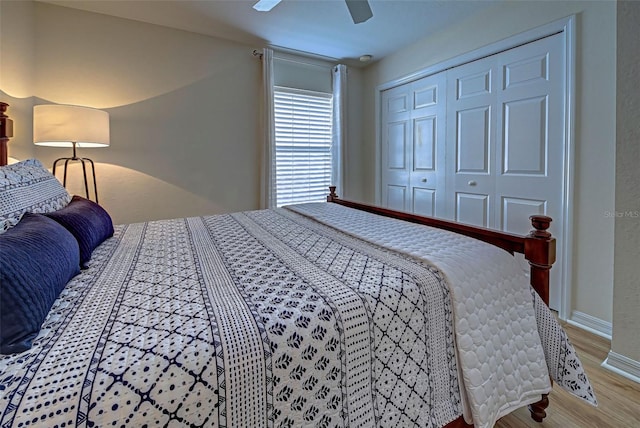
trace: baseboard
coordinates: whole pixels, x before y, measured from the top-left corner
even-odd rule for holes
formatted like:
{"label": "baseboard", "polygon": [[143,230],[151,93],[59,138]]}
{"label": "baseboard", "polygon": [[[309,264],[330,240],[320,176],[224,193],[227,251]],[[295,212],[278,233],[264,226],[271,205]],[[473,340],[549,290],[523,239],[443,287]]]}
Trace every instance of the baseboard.
{"label": "baseboard", "polygon": [[[610,351],[607,357],[601,365],[602,367],[618,374],[633,381],[640,383],[640,362],[634,360],[623,355]],[[597,335],[611,340],[612,336],[612,323],[600,319],[578,311],[572,311],[571,318],[567,320],[567,323],[590,332]]]}
{"label": "baseboard", "polygon": [[572,311],[571,316],[567,321],[571,325],[581,328],[597,335],[611,340],[612,336],[612,323],[600,319],[579,311]]}
{"label": "baseboard", "polygon": [[603,367],[633,381],[640,383],[640,362],[636,361],[625,356],[611,351],[610,350],[607,359],[600,365]]}

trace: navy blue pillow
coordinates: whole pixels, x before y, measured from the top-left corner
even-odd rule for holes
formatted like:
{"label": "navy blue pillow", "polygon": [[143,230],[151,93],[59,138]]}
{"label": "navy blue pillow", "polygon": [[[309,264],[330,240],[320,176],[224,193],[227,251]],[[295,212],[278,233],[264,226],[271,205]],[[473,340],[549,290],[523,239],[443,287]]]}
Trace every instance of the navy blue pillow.
{"label": "navy blue pillow", "polygon": [[79,273],[79,248],[76,240],[70,232],[54,221],[41,214],[25,213],[18,224],[0,235],[0,354],[20,353],[31,348],[33,339],[37,336],[46,317],[54,302],[69,280]]}
{"label": "navy blue pillow", "polygon": [[75,195],[67,206],[59,210],[44,214],[48,217],[56,221],[66,228],[77,239],[80,251],[80,265],[85,268],[86,262],[90,260],[93,250],[105,240],[114,235],[114,230],[112,220],[107,212],[98,204],[85,198]]}

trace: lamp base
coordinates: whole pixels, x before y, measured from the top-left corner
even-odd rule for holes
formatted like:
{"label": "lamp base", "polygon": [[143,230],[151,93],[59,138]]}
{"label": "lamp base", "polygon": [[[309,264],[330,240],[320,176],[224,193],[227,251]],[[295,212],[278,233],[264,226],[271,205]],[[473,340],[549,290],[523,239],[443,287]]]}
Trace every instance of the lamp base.
{"label": "lamp base", "polygon": [[66,188],[67,172],[68,166],[70,162],[79,162],[82,164],[84,184],[86,196],[87,199],[90,199],[89,187],[88,183],[87,170],[87,164],[90,165],[93,184],[93,191],[95,198],[95,202],[98,203],[98,197],[94,163],[91,159],[87,158],[82,158],[75,156],[75,145],[74,148],[74,156],[66,158],[59,158],[54,161],[52,171],[54,177],[56,173],[56,167],[58,163],[64,161],[63,184]]}

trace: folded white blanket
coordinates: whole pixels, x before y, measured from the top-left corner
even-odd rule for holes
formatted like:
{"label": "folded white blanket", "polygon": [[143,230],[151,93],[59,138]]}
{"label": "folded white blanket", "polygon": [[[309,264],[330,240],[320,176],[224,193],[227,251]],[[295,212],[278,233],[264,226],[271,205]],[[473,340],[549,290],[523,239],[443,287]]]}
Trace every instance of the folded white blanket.
{"label": "folded white blanket", "polygon": [[592,404],[596,404],[595,396],[572,346],[553,315],[537,295],[533,293],[538,300],[535,305],[528,279],[515,259],[507,252],[495,246],[459,234],[376,215],[334,204],[317,203],[292,206],[287,208],[370,242],[409,254],[429,262],[439,269],[447,279],[453,301],[455,335],[463,401],[465,405],[465,421],[474,423],[477,428],[492,427],[499,418],[522,406],[539,401],[540,395],[552,391],[547,372],[568,391]]}

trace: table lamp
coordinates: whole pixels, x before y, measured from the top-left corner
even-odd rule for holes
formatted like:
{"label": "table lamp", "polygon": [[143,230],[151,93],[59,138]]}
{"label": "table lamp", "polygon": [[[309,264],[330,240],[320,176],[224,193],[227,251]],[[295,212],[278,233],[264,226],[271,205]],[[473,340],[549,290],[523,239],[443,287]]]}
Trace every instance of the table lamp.
{"label": "table lamp", "polygon": [[98,198],[94,163],[91,159],[77,156],[76,149],[81,148],[107,147],[110,143],[109,116],[107,112],[93,108],[69,105],[36,105],[33,111],[33,140],[36,145],[56,147],[72,147],[72,157],[62,157],[54,160],[52,173],[55,175],[56,167],[59,162],[64,162],[63,185],[66,187],[67,169],[70,162],[81,162],[84,178],[84,185],[87,199],[90,199],[87,172],[87,164],[91,166],[95,199],[97,204]]}

